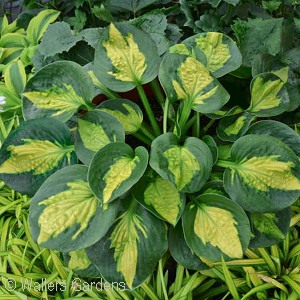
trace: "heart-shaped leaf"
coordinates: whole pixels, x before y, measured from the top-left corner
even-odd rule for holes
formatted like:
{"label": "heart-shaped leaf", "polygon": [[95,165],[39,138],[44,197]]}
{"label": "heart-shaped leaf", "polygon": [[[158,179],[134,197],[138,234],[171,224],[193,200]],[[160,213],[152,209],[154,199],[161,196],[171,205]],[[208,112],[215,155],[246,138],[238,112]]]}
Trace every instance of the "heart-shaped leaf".
{"label": "heart-shaped leaf", "polygon": [[57,170],[77,162],[77,158],[74,151],[74,146],[71,139],[71,134],[67,126],[55,119],[50,118],[48,119],[36,119],[23,122],[20,126],[7,137],[0,151],[0,177],[8,186],[17,191],[26,194],[33,195],[47,178]]}
{"label": "heart-shaped leaf", "polygon": [[263,213],[281,210],[289,206],[299,198],[300,194],[300,165],[299,160],[292,150],[283,143],[274,137],[250,134],[240,138],[233,145],[231,151],[231,161],[220,161],[216,164],[229,168],[224,172],[224,181],[225,189],[232,199],[241,205],[246,211]]}
{"label": "heart-shaped leaf", "polygon": [[187,206],[183,215],[183,226],[184,234],[187,243],[194,253],[201,257],[213,260],[221,260],[222,255],[225,259],[243,258],[243,253],[247,248],[250,241],[250,225],[247,216],[242,208],[231,200],[223,196],[215,194],[205,194],[199,196]]}
{"label": "heart-shaped leaf", "polygon": [[102,238],[113,223],[118,212],[119,206],[118,202],[103,207],[100,202],[94,195],[91,190],[87,181],[87,177],[88,167],[80,165],[75,165],[60,170],[47,179],[32,199],[29,216],[31,233],[33,237],[41,246],[66,252],[79,249],[90,246]]}
{"label": "heart-shaped leaf", "polygon": [[167,133],[160,136],[154,140],[151,146],[150,165],[161,177],[173,183],[179,191],[190,193],[199,191],[208,178],[213,164],[211,151],[205,143],[199,139],[192,137],[187,138],[182,146],[179,143],[179,141],[176,135],[172,133]]}
{"label": "heart-shaped leaf", "polygon": [[85,70],[79,65],[70,61],[60,61],[48,65],[38,71],[27,83],[23,96],[23,113],[25,118],[28,119],[50,117],[56,118],[64,122],[70,119],[80,107],[87,109],[92,106],[91,102],[94,96],[94,87],[92,81]]}
{"label": "heart-shaped leaf", "polygon": [[101,34],[100,40],[96,48],[94,64],[94,72],[96,76],[102,83],[113,91],[122,92],[130,90],[139,85],[152,81],[158,75],[159,58],[156,45],[149,35],[145,32],[133,26],[126,23],[111,23]]}
{"label": "heart-shaped leaf", "polygon": [[171,103],[175,102],[177,100],[181,100],[188,103],[189,107],[201,113],[212,113],[221,108],[225,104],[226,104],[230,97],[226,90],[222,86],[210,73],[203,63],[191,57],[184,55],[175,53],[166,55],[161,62],[159,74],[159,79],[165,91],[167,96]]}
{"label": "heart-shaped leaf", "polygon": [[109,143],[118,141],[123,142],[125,141],[125,136],[123,128],[119,121],[115,117],[108,113],[97,110],[87,113],[78,119],[78,126],[76,136],[76,141],[75,145],[76,153],[78,157],[84,164],[89,165],[90,162],[95,153]]}
{"label": "heart-shaped leaf", "polygon": [[127,288],[133,289],[142,284],[150,275],[159,259],[164,255],[167,250],[167,228],[164,223],[143,207],[130,196],[127,208],[116,220],[114,225],[102,239],[91,247],[87,248],[87,253],[89,257],[98,269],[105,280],[109,282],[114,282],[125,283]]}
{"label": "heart-shaped leaf", "polygon": [[129,145],[121,142],[116,142],[107,145],[98,151],[94,156],[90,164],[88,176],[89,183],[93,192],[102,203],[105,204],[121,196],[131,188],[141,178],[145,171],[148,163],[148,151],[143,147],[137,147],[134,152]]}

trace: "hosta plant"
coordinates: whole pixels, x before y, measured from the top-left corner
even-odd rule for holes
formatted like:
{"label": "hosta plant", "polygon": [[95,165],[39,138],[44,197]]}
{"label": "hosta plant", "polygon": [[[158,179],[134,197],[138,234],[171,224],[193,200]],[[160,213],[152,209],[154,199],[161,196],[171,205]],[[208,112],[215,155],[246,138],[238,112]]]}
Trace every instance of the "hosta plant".
{"label": "hosta plant", "polygon": [[[29,215],[30,231],[40,246],[64,252],[67,263],[79,274],[91,277],[100,275],[109,282],[122,282],[131,290],[140,285],[149,277],[160,258],[169,250],[174,259],[185,267],[195,270],[207,269],[211,262],[242,258],[249,244],[258,247],[274,244],[284,239],[289,227],[290,207],[300,196],[299,136],[287,125],[264,118],[276,116],[290,109],[292,102],[286,89],[286,81],[282,75],[286,71],[259,73],[253,79],[250,86],[251,99],[247,108],[230,105],[230,94],[222,84],[223,77],[239,68],[243,58],[233,40],[223,34],[215,32],[197,34],[170,48],[162,58],[157,54],[157,46],[147,33],[127,23],[112,23],[102,31],[96,50],[92,70],[88,70],[71,61],[58,61],[43,67],[28,81],[22,94],[24,122],[6,138],[0,152],[0,178],[17,191],[33,196]],[[149,83],[158,99],[158,106],[153,110],[144,88]],[[120,97],[118,93],[134,90],[139,94],[140,101],[136,102]],[[110,98],[95,106],[95,84]],[[212,123],[219,119],[215,134]]]}

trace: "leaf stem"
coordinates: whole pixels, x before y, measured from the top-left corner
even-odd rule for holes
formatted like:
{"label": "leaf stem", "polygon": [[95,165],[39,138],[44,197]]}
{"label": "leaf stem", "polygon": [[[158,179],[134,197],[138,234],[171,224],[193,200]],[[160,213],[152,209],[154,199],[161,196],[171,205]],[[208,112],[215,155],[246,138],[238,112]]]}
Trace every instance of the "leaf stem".
{"label": "leaf stem", "polygon": [[236,169],[237,166],[235,162],[223,160],[218,160],[216,163],[216,165],[224,168],[229,168]]}
{"label": "leaf stem", "polygon": [[189,102],[190,101],[185,101],[187,102],[182,102],[184,103],[179,120],[179,124],[180,128],[184,128],[185,125],[188,120],[189,117],[191,112],[191,106]]}
{"label": "leaf stem", "polygon": [[158,136],[162,133],[161,132],[156,119],[149,103],[148,99],[142,86],[141,85],[137,85],[137,89],[143,105],[146,111],[146,113],[148,117],[152,127],[154,131],[156,136]]}
{"label": "leaf stem", "polygon": [[193,116],[186,124],[184,128],[182,129],[181,134],[182,135],[184,135],[195,122],[196,120],[196,116]]}
{"label": "leaf stem", "polygon": [[150,86],[154,93],[157,100],[157,101],[161,106],[162,107],[164,106],[165,98],[162,92],[158,81],[157,78],[155,79],[154,80],[150,82]]}
{"label": "leaf stem", "polygon": [[200,113],[198,112],[195,113],[196,121],[194,124],[194,129],[193,127],[194,135],[195,137],[200,138]]}
{"label": "leaf stem", "polygon": [[169,100],[167,97],[165,103],[164,107],[163,120],[163,133],[167,133],[167,126],[168,120],[169,104]]}
{"label": "leaf stem", "polygon": [[141,141],[147,145],[151,145],[151,139],[150,141],[148,137],[146,137],[140,133],[138,132],[134,132],[136,133],[132,133],[133,136]]}
{"label": "leaf stem", "polygon": [[140,128],[139,129],[140,131],[152,141],[156,138],[155,137],[152,133],[152,132],[149,131],[145,125],[146,124],[142,124]]}
{"label": "leaf stem", "polygon": [[203,132],[206,133],[209,129],[215,122],[217,120],[212,120],[214,119],[210,120],[208,124],[203,128]]}

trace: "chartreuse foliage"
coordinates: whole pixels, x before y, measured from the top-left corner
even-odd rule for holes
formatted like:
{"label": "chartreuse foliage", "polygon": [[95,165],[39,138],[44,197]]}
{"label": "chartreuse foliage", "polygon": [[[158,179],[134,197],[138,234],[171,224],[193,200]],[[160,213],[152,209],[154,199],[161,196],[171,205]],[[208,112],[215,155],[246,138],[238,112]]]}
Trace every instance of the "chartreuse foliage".
{"label": "chartreuse foliage", "polygon": [[[109,282],[124,282],[127,288],[134,289],[145,281],[168,248],[176,261],[188,268],[204,270],[214,261],[239,259],[251,242],[256,246],[275,243],[284,238],[290,218],[289,207],[300,195],[299,137],[291,128],[276,121],[261,121],[251,125],[257,118],[278,115],[291,108],[285,72],[255,74],[251,84],[248,105],[230,107],[230,93],[223,87],[219,78],[239,68],[242,62],[241,55],[233,40],[221,33],[210,32],[196,35],[169,49],[161,60],[156,45],[148,34],[129,23],[111,23],[102,31],[95,52],[92,80],[86,69],[73,62],[61,61],[48,64],[33,75],[23,90],[21,85],[12,87],[22,93],[24,121],[19,128],[8,136],[0,152],[0,166],[1,178],[17,191],[34,195],[30,209],[30,227],[34,238],[41,246],[65,252],[69,267],[86,276],[100,275]],[[154,114],[142,85],[149,82],[163,108],[162,125]],[[134,89],[138,91],[145,115],[144,119],[140,103],[124,99],[116,93]],[[110,98],[97,106],[93,104],[95,92],[93,82]],[[209,127],[218,119],[217,131],[219,138],[211,137]],[[201,129],[200,117],[213,119]],[[158,85],[157,76],[165,92],[166,100]]]}

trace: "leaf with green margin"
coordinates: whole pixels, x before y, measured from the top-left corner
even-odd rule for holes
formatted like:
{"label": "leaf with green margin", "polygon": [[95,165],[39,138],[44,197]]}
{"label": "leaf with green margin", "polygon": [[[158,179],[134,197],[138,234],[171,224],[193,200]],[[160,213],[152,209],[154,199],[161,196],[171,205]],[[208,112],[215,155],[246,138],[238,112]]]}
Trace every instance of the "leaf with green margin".
{"label": "leaf with green margin", "polygon": [[243,112],[243,113],[227,117],[222,118],[219,123],[216,131],[219,138],[224,141],[229,141],[233,142],[245,134],[251,124],[251,123],[255,118],[254,116],[247,112]]}
{"label": "leaf with green margin", "polygon": [[218,194],[226,197],[229,198],[229,197],[224,188],[224,186],[223,181],[218,180],[214,180],[206,183],[198,193],[196,194],[197,196],[203,194]]}
{"label": "leaf with green margin", "polygon": [[125,142],[125,134],[122,125],[115,117],[108,113],[103,111],[96,110],[89,112],[78,118],[78,125],[76,133],[76,140],[75,145],[76,153],[78,157],[84,164],[89,165],[95,153],[106,145],[112,142]]}
{"label": "leaf with green margin", "polygon": [[144,176],[135,186],[133,190],[133,194],[136,199],[145,207],[151,212],[158,217],[166,221],[174,226],[176,225],[184,209],[185,203],[185,198],[184,194],[179,193],[175,186],[168,181],[158,176],[152,177]]}
{"label": "leaf with green margin", "polygon": [[223,196],[215,194],[204,194],[199,196],[187,206],[183,215],[183,230],[186,241],[189,246],[196,255],[212,260],[220,260],[222,256],[226,259],[243,258],[243,253],[247,248],[250,241],[250,226],[248,218],[244,211],[240,206],[229,199]]}
{"label": "leaf with green margin", "polygon": [[23,114],[26,120],[27,119],[50,117],[54,117],[64,122],[70,119],[80,107],[88,108],[92,106],[91,102],[94,96],[94,87],[92,81],[85,70],[79,65],[73,62],[67,61],[60,61],[48,65],[38,71],[27,83],[23,96]]}
{"label": "leaf with green margin", "polygon": [[257,122],[254,124],[247,130],[246,135],[249,134],[262,135],[271,136],[280,140],[293,150],[297,156],[300,156],[300,137],[295,131],[285,124],[282,123],[274,120],[264,120]]}
{"label": "leaf with green margin", "polygon": [[17,62],[14,62],[8,65],[4,73],[4,81],[7,88],[13,93],[18,94],[16,95],[21,94],[26,84],[26,75],[25,68],[23,64],[19,59]]}
{"label": "leaf with green margin", "polygon": [[139,130],[143,121],[143,113],[139,106],[135,103],[129,100],[125,99],[112,99],[104,101],[97,108],[101,110],[109,113],[116,117],[122,124],[126,134],[131,134]]}
{"label": "leaf with green margin", "polygon": [[143,147],[138,147],[134,150],[127,144],[120,142],[114,142],[105,146],[95,154],[89,166],[88,179],[90,185],[93,192],[101,202],[105,204],[114,200],[121,196],[130,189],[133,185],[137,183],[144,173],[148,163],[148,151]]}
{"label": "leaf with green margin", "polygon": [[133,26],[126,23],[112,23],[108,28],[104,29],[101,35],[100,40],[96,48],[94,64],[94,72],[96,76],[105,86],[114,91],[121,92],[129,91],[138,85],[144,84],[153,80],[158,75],[159,62],[159,58],[156,45],[149,35],[145,32]]}
{"label": "leaf with green margin", "polygon": [[56,10],[48,9],[41,11],[38,15],[32,18],[29,24],[26,33],[27,31],[27,37],[30,43],[34,45],[37,45],[39,41],[40,40],[50,24],[56,20],[60,14],[60,12]]}
{"label": "leaf with green margin", "polygon": [[126,283],[126,288],[133,289],[140,285],[149,277],[158,261],[167,251],[167,228],[164,222],[158,219],[145,209],[131,196],[128,197],[129,203],[126,209],[116,220],[114,224],[104,238],[92,246],[87,249],[87,253],[90,259],[98,269],[105,280],[109,282],[118,282]]}
{"label": "leaf with green margin", "polygon": [[176,54],[169,54],[164,57],[161,63],[159,73],[159,79],[170,102],[173,103],[178,99],[189,103],[189,106],[196,111],[203,113],[212,113],[219,109],[228,102],[230,96],[218,81],[212,76],[207,68],[199,61],[191,57],[184,55],[174,53]]}
{"label": "leaf with green margin", "polygon": [[[207,32],[205,33],[201,33],[190,37],[183,41],[182,43],[192,50],[191,52],[194,53],[196,59],[202,62],[206,67],[214,76],[214,77],[218,78],[237,69],[241,66],[242,62],[242,57],[240,52],[237,46],[233,40],[228,36],[218,32]],[[204,61],[203,58],[203,53],[204,55]]]}
{"label": "leaf with green margin", "polygon": [[97,269],[87,256],[86,249],[81,249],[77,250],[71,251],[67,253],[63,253],[63,256],[67,266],[70,269],[75,273],[81,276],[86,277],[93,278],[101,276],[101,275]]}
{"label": "leaf with green margin", "polygon": [[182,146],[179,143],[178,137],[172,133],[166,133],[156,138],[152,143],[150,157],[150,166],[163,178],[173,183],[180,192],[192,193],[200,190],[209,177],[213,163],[210,149],[204,142],[199,139],[192,137],[186,139]]}
{"label": "leaf with green margin", "polygon": [[244,112],[244,111],[241,107],[237,106],[235,106],[229,109],[228,110],[223,108],[222,110],[215,111],[215,112],[210,114],[206,114],[209,118],[214,120],[221,119],[221,118],[231,116]]}
{"label": "leaf with green margin", "polygon": [[226,192],[230,195],[231,199],[238,203],[247,211],[262,213],[281,210],[291,205],[300,195],[300,167],[299,160],[292,150],[279,140],[274,137],[250,134],[240,138],[233,144],[231,151],[231,161],[222,161],[222,166],[227,167],[224,174],[224,184]]}
{"label": "leaf with green margin", "polygon": [[115,0],[110,0],[106,1],[106,4],[110,6],[116,6],[116,7],[128,10],[134,13],[134,14],[141,9],[150,5],[156,1],[157,0],[125,0],[121,1]]}
{"label": "leaf with green margin", "polygon": [[[249,248],[250,247],[260,248],[265,247],[269,247],[278,243],[282,241],[289,231],[289,227],[291,218],[291,211],[290,207],[286,208],[286,209],[278,211],[274,213],[268,213],[263,215],[264,219],[262,223],[261,220],[262,214],[255,213],[250,215],[250,220],[252,224],[254,236],[255,236],[250,242]],[[260,230],[255,224],[255,220],[259,222],[260,226]],[[267,230],[272,234],[268,234]],[[268,218],[269,215],[272,218]],[[255,217],[252,216],[255,215]]]}
{"label": "leaf with green margin", "polygon": [[205,270],[209,268],[204,262],[202,262],[200,258],[192,252],[192,251],[188,246],[185,240],[183,231],[182,226],[182,222],[178,222],[175,228],[171,227],[170,226],[168,240],[170,253],[176,262],[181,265],[188,269],[193,270]]}
{"label": "leaf with green margin", "polygon": [[67,252],[84,248],[90,246],[95,243],[104,236],[114,221],[119,210],[119,201],[104,207],[94,195],[89,187],[87,180],[88,167],[80,165],[70,166],[58,171],[48,178],[40,188],[32,199],[29,214],[29,219],[31,233],[35,241],[40,245],[47,248]]}
{"label": "leaf with green margin", "polygon": [[64,124],[54,119],[50,118],[48,119],[36,119],[23,122],[16,130],[9,134],[0,151],[0,177],[8,186],[17,191],[26,194],[33,195],[47,178],[57,170],[69,165],[77,162],[77,158],[74,151],[74,146],[71,139],[71,134],[69,128]]}
{"label": "leaf with green margin", "polygon": [[289,97],[284,83],[277,75],[269,73],[265,73],[258,75],[252,80],[251,85],[251,102],[250,106],[247,111],[256,116],[262,117],[266,117],[275,116],[280,114],[287,110],[289,106]]}
{"label": "leaf with green margin", "polygon": [[202,137],[201,140],[204,141],[211,151],[213,159],[213,163],[214,165],[217,161],[218,157],[218,148],[216,143],[213,137],[209,135],[206,135]]}

